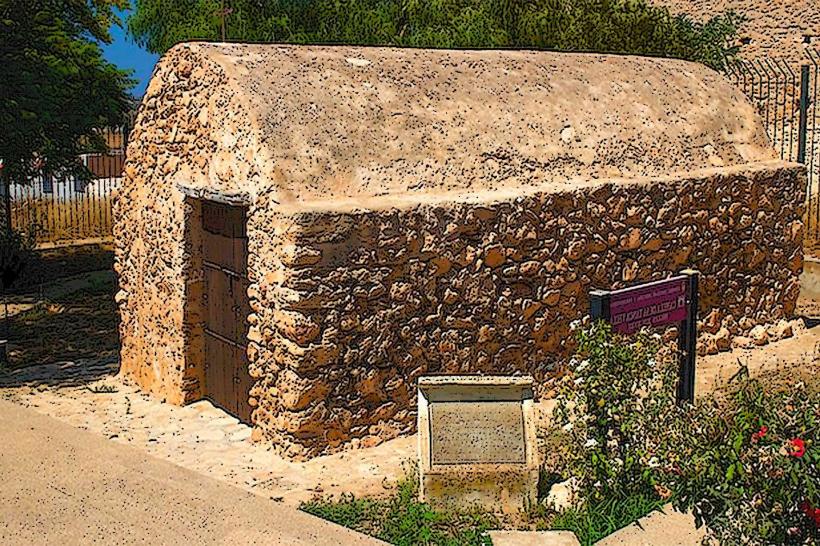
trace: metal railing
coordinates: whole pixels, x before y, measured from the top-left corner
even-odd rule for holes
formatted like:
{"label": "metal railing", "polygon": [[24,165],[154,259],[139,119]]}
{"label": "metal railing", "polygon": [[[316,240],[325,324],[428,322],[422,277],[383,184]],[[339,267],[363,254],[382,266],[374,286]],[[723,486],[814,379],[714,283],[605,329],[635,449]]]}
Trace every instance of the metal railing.
{"label": "metal railing", "polygon": [[808,173],[808,180],[804,216],[806,249],[820,249],[820,127],[818,123],[819,113],[817,99],[820,88],[820,51],[807,47],[804,58],[799,64],[782,59],[758,59],[750,61],[736,61],[727,63],[726,74],[756,106],[765,123],[768,136],[783,160],[805,163]]}

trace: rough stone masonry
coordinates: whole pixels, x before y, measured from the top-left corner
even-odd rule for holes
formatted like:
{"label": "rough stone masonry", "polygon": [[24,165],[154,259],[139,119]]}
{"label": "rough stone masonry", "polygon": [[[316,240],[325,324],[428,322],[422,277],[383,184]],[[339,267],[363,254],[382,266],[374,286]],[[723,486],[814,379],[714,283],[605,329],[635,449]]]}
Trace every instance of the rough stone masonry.
{"label": "rough stone masonry", "polygon": [[785,337],[795,306],[802,263],[802,206],[805,188],[805,169],[776,159],[753,107],[722,76],[700,65],[672,60],[540,52],[411,50],[372,48],[184,44],[162,58],[142,103],[129,148],[125,179],[115,205],[116,270],[119,274],[123,375],[168,401],[182,405],[208,395],[203,377],[201,241],[196,236],[200,198],[247,205],[249,300],[248,360],[254,384],[249,393],[255,439],[270,442],[289,457],[301,458],[379,442],[413,430],[416,382],[422,374],[529,374],[535,378],[539,396],[549,395],[549,383],[573,349],[568,324],[588,312],[588,290],[662,278],[689,266],[701,270],[701,351],[713,352],[768,335]]}
{"label": "rough stone masonry", "polygon": [[684,14],[699,22],[704,22],[715,16],[731,10],[743,18],[739,26],[736,46],[740,48],[740,56],[747,59],[781,58],[788,60],[795,68],[808,61],[804,49],[820,47],[820,4],[814,0],[661,0],[656,3],[666,7],[675,15]]}

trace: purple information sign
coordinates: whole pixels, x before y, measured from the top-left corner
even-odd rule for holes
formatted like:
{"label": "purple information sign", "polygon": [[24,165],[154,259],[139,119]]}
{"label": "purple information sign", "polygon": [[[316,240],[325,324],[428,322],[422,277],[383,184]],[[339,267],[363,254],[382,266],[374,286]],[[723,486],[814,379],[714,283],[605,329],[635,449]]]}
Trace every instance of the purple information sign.
{"label": "purple information sign", "polygon": [[686,294],[687,278],[682,276],[610,292],[610,321],[616,331],[625,334],[631,334],[646,326],[654,327],[683,321],[687,318]]}
{"label": "purple information sign", "polygon": [[696,340],[697,336],[698,285],[699,273],[693,270],[684,270],[681,275],[624,289],[614,290],[594,290],[590,292],[590,314],[592,318],[608,321],[617,333],[629,335],[645,326],[654,327],[678,323],[680,363],[677,397],[680,402],[694,402]]}

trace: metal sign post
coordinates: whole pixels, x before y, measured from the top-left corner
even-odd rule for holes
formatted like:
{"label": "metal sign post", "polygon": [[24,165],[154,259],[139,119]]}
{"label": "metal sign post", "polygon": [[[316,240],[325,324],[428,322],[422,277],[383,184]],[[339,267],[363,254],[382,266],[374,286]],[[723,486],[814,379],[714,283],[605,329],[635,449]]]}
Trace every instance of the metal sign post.
{"label": "metal sign post", "polygon": [[590,313],[592,318],[604,320],[612,324],[614,331],[623,334],[631,334],[643,327],[657,327],[678,323],[679,377],[676,395],[678,402],[694,403],[697,329],[698,289],[699,272],[694,270],[683,270],[680,275],[664,280],[646,283],[623,289],[607,291],[601,290],[590,291]]}

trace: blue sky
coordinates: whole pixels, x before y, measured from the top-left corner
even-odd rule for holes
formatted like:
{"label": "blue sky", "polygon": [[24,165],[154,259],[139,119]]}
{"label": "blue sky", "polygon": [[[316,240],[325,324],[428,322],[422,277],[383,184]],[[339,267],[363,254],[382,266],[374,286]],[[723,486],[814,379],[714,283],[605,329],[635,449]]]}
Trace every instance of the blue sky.
{"label": "blue sky", "polygon": [[[132,90],[133,95],[139,98],[143,95],[154,66],[160,56],[146,51],[134,43],[122,27],[111,27],[112,44],[103,44],[104,57],[121,68],[134,70],[133,76],[138,82]],[[127,13],[121,13],[120,17],[124,21]]]}

